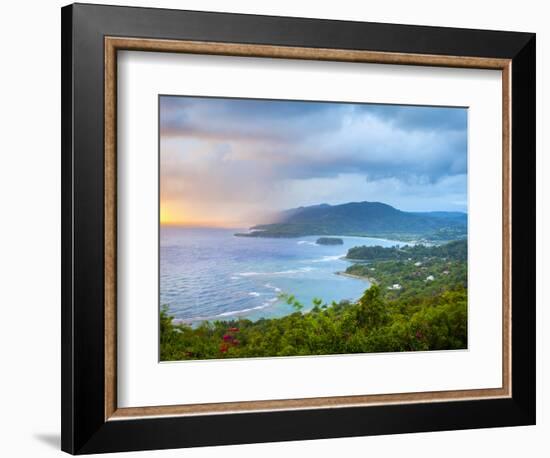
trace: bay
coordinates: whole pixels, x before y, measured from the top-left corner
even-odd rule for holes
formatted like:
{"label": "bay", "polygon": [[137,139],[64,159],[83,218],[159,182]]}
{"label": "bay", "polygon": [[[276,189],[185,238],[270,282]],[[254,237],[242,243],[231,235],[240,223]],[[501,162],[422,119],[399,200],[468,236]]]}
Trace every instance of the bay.
{"label": "bay", "polygon": [[233,234],[243,229],[197,228],[162,226],[160,234],[160,303],[167,306],[170,314],[179,321],[193,323],[209,320],[235,319],[241,317],[253,320],[284,316],[295,310],[279,297],[281,293],[294,295],[304,306],[303,312],[313,308],[312,299],[319,298],[329,305],[332,301],[357,300],[370,285],[368,281],[339,275],[350,263],[343,258],[350,247],[365,245],[393,246],[404,244],[396,241],[363,237],[334,236],[344,240],[344,245],[319,245],[315,243],[319,236],[282,239],[278,238],[237,237]]}

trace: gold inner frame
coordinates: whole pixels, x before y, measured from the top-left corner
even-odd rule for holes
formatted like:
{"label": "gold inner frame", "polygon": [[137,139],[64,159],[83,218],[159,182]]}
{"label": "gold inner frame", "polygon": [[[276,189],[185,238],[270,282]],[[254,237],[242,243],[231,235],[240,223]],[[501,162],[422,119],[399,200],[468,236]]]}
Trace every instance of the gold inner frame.
{"label": "gold inner frame", "polygon": [[[104,37],[104,50],[104,103],[104,166],[105,264],[104,268],[105,318],[105,421],[132,419],[155,416],[171,416],[240,413],[259,411],[310,409],[392,404],[469,400],[511,397],[511,179],[511,60],[505,59],[396,53],[355,50],[330,49],[170,40],[111,37]],[[436,66],[501,70],[502,74],[502,220],[503,239],[502,252],[503,259],[502,272],[503,278],[502,301],[503,322],[502,331],[502,375],[503,385],[499,388],[370,395],[362,395],[274,400],[118,408],[117,401],[117,324],[116,301],[117,281],[116,277],[117,217],[117,50],[122,50],[273,58],[408,65]]]}

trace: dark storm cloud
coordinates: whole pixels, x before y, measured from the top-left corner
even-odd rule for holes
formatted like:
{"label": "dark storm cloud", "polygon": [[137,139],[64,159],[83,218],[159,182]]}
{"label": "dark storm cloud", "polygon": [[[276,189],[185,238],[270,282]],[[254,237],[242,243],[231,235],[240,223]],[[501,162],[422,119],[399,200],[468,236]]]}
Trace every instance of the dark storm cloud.
{"label": "dark storm cloud", "polygon": [[338,114],[346,108],[341,105],[321,103],[301,103],[281,101],[238,99],[180,97],[161,97],[161,133],[165,136],[198,135],[208,138],[250,140],[254,139],[288,141],[306,137],[323,128],[337,128]]}
{"label": "dark storm cloud", "polygon": [[[263,132],[267,126],[281,134],[289,128],[291,132],[300,133],[305,136],[328,127],[333,130],[341,127],[342,121],[341,116],[345,114],[352,116],[368,115],[386,121],[396,128],[408,130],[452,130],[465,131],[468,111],[460,108],[374,104],[364,104],[268,100],[189,97],[178,97],[162,96],[161,100],[162,126],[163,130],[175,135],[184,132],[188,129],[206,133],[228,130],[226,125],[236,123],[246,126],[251,135],[258,131]],[[305,128],[299,132],[292,128],[293,123]]]}
{"label": "dark storm cloud", "polygon": [[[160,101],[161,169],[165,197],[177,198],[184,193],[214,201],[221,196],[231,195],[235,200],[267,196],[282,183],[323,180],[323,186],[339,188],[342,201],[347,199],[340,181],[352,176],[356,180],[360,178],[374,190],[372,183],[383,182],[386,190],[389,182],[403,194],[403,202],[411,202],[411,192],[422,194],[422,188],[438,193],[438,206],[442,206],[446,191],[453,202],[466,202],[466,181],[462,178],[457,181],[451,177],[466,177],[467,170],[467,109],[459,108],[265,100],[162,96]],[[360,200],[350,188],[349,201]],[[399,205],[399,195],[395,193],[394,204]],[[300,196],[296,195],[296,204],[301,206]],[[458,182],[463,192],[456,190]]]}
{"label": "dark storm cloud", "polygon": [[393,105],[358,104],[356,109],[376,116],[389,122],[396,127],[405,129],[436,130],[440,129],[448,130],[465,131],[467,120],[467,110],[459,108],[441,107],[413,106]]}
{"label": "dark storm cloud", "polygon": [[363,172],[372,179],[397,175],[405,178],[416,175],[422,175],[433,181],[444,175],[466,173],[466,133],[467,113],[466,109],[431,107],[333,103],[185,97],[161,97],[161,133],[164,137],[193,137],[232,144],[261,144],[249,146],[258,150],[257,160],[267,159],[272,160],[278,155],[289,156],[285,172],[298,177],[333,175],[342,172]]}

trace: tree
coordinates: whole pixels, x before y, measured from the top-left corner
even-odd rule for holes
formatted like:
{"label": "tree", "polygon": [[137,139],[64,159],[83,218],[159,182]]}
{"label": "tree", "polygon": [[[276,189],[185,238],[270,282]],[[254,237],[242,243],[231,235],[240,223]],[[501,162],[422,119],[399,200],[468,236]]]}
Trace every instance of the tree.
{"label": "tree", "polygon": [[376,328],[382,325],[386,322],[387,315],[386,310],[386,306],[380,297],[380,289],[378,285],[373,285],[368,289],[366,290],[358,302],[359,308],[358,307],[357,318],[359,324],[368,328]]}

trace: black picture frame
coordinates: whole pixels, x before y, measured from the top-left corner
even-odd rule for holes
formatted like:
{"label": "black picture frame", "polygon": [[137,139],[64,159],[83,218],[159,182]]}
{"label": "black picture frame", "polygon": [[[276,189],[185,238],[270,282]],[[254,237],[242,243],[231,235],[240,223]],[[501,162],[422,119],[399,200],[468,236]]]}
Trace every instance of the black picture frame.
{"label": "black picture frame", "polygon": [[[62,7],[62,376],[62,450],[77,454],[357,436],[536,424],[535,379],[535,261],[536,257],[535,232],[535,34],[526,33],[278,17],[80,4]],[[210,415],[164,417],[105,421],[104,228],[104,36],[204,41],[439,55],[511,59],[512,225],[512,394],[510,398],[419,403]]]}

